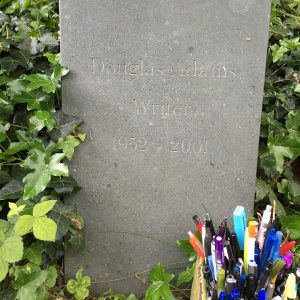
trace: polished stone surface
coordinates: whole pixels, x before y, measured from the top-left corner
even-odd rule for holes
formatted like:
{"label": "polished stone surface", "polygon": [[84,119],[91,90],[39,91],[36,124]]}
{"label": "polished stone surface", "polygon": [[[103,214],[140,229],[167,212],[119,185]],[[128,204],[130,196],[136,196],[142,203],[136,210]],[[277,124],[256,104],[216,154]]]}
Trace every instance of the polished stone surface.
{"label": "polished stone surface", "polygon": [[140,293],[143,287],[133,274],[150,268],[159,261],[173,272],[178,265],[184,265],[187,261],[177,248],[176,240],[187,237],[186,232],[195,227],[191,216],[196,213],[203,217],[206,209],[217,223],[223,215],[231,216],[236,204],[244,205],[250,215],[253,203],[267,42],[270,1],[246,0],[128,0],[124,1],[102,0],[62,0],[60,5],[61,23],[61,44],[62,62],[72,70],[63,83],[63,108],[66,113],[80,116],[84,121],[82,128],[87,133],[87,139],[77,151],[72,166],[73,174],[83,188],[75,198],[79,212],[86,219],[86,247],[83,252],[77,253],[68,252],[65,260],[67,276],[72,276],[81,265],[97,284],[93,284],[93,291],[101,292],[111,288],[125,292],[134,291]]}

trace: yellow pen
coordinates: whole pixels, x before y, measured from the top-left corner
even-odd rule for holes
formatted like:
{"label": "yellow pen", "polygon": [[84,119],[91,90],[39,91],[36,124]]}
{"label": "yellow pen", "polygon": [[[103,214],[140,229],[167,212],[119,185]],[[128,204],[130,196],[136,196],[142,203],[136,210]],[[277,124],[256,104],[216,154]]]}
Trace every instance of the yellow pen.
{"label": "yellow pen", "polygon": [[245,231],[244,242],[244,266],[245,274],[248,275],[248,239],[249,237],[248,226]]}
{"label": "yellow pen", "polygon": [[287,282],[286,281],[284,296],[285,294],[285,299],[289,300],[296,299],[296,278],[295,274],[292,273],[288,275]]}

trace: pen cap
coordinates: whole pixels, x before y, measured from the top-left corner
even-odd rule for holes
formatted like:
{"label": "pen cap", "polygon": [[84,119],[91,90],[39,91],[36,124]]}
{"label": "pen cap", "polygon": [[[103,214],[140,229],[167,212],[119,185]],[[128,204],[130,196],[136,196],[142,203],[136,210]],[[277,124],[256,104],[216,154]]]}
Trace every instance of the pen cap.
{"label": "pen cap", "polygon": [[295,274],[291,273],[288,276],[285,288],[285,297],[289,299],[295,299],[296,297],[296,278]]}
{"label": "pen cap", "polygon": [[271,271],[270,278],[271,280],[277,276],[284,267],[285,267],[286,263],[283,259],[277,259],[273,265]]}
{"label": "pen cap", "polygon": [[289,242],[280,247],[279,254],[282,255],[286,255],[290,249],[291,250],[296,244],[296,241],[293,241]]}
{"label": "pen cap", "polygon": [[250,238],[254,238],[256,237],[257,229],[257,224],[259,224],[255,221],[250,221],[248,227],[248,233]]}
{"label": "pen cap", "polygon": [[263,216],[261,222],[262,225],[269,224],[271,216],[272,211],[272,207],[271,205],[267,205],[263,213]]}
{"label": "pen cap", "polygon": [[234,230],[237,235],[238,240],[240,249],[243,250],[244,248],[244,234],[247,226],[246,215],[245,210],[243,206],[237,206],[234,211],[233,214],[233,220]]}

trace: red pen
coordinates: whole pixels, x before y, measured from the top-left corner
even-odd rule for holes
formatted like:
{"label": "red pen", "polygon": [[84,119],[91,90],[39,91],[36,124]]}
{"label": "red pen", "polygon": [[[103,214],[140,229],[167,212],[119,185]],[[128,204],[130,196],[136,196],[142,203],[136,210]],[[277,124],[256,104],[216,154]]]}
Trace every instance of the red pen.
{"label": "red pen", "polygon": [[290,242],[289,242],[280,247],[279,254],[280,255],[286,255],[288,252],[290,250],[295,246],[296,242],[297,241],[292,241]]}
{"label": "red pen", "polygon": [[194,215],[193,218],[194,221],[201,236],[202,236],[202,224],[198,216],[196,215]]}

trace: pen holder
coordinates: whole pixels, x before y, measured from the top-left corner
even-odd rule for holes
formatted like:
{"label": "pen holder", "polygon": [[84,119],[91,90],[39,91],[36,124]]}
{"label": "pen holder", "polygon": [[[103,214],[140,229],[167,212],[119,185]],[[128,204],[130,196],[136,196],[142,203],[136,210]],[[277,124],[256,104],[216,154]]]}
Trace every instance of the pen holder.
{"label": "pen holder", "polygon": [[196,263],[195,271],[193,280],[190,299],[193,300],[205,300],[207,299],[206,290],[206,286],[204,278],[202,269],[204,261],[200,258],[198,256]]}

